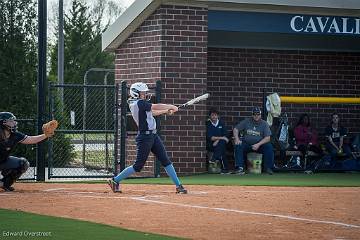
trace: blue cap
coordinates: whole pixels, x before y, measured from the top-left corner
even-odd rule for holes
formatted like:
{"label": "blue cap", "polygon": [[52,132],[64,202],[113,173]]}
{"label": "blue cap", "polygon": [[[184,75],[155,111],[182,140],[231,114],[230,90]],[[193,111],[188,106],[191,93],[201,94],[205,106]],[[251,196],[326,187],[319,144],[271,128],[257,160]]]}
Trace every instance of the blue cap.
{"label": "blue cap", "polygon": [[252,112],[254,115],[256,113],[261,114],[261,109],[258,107],[253,107]]}

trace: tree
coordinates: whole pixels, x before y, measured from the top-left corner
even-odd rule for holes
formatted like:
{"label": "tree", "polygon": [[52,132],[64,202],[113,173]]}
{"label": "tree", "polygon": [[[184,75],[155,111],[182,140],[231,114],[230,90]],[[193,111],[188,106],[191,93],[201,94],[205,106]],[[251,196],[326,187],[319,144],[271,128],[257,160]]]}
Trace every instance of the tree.
{"label": "tree", "polygon": [[[37,107],[36,102],[37,60],[37,8],[36,1],[32,0],[0,0],[0,86],[1,92],[0,111],[9,111],[15,114],[19,118],[36,119],[36,111]],[[17,148],[12,154],[22,156],[28,159],[32,166],[35,159],[35,148],[23,146]],[[36,121],[21,121],[19,125],[19,130],[32,135],[36,132]]]}
{"label": "tree", "polygon": [[[79,0],[73,0],[71,8],[69,12],[65,13],[64,26],[64,60],[64,83],[83,83],[83,77],[86,71],[90,68],[96,67],[99,68],[114,68],[114,54],[106,53],[101,51],[101,35],[109,25],[109,18],[104,16],[109,13],[111,17],[118,16],[122,9],[117,6],[113,1],[104,1],[98,0],[92,9],[86,5],[86,2]],[[57,53],[58,49],[56,41],[55,45],[51,46],[50,69],[50,77],[51,81],[57,81]]]}
{"label": "tree", "polygon": [[[84,76],[87,70],[91,68],[114,68],[114,54],[106,53],[101,51],[101,35],[109,23],[104,24],[105,14],[112,1],[97,1],[93,9],[87,6],[85,1],[77,0],[73,0],[70,11],[65,13],[64,24],[64,83],[71,84],[82,84]],[[54,99],[55,107],[58,106],[56,110],[63,109],[60,111],[56,111],[57,117],[66,129],[78,130],[82,129],[83,103],[83,88],[64,88],[64,102],[59,101],[59,97]],[[49,79],[53,82],[57,83],[57,64],[58,44],[56,41],[55,45],[50,46],[50,70]],[[67,165],[74,159],[70,151],[66,158],[62,153],[57,155],[58,151],[54,150],[54,163],[63,166]],[[100,105],[101,99],[89,97],[89,105],[92,111],[99,112],[103,110]],[[92,119],[92,123],[91,127],[96,128],[95,124],[101,124],[100,121],[86,113],[87,119]],[[74,112],[76,117],[75,126],[70,123],[69,115]],[[63,140],[67,140],[65,134],[58,142],[58,146],[66,145]],[[98,74],[91,74],[89,80],[97,78]],[[101,81],[96,84],[103,84]]]}
{"label": "tree", "polygon": [[0,111],[11,111],[19,118],[24,118],[35,117],[36,113],[36,91],[37,69],[37,15],[36,17],[37,9],[36,1],[32,0],[2,0],[0,3],[0,68],[0,86],[1,92]]}

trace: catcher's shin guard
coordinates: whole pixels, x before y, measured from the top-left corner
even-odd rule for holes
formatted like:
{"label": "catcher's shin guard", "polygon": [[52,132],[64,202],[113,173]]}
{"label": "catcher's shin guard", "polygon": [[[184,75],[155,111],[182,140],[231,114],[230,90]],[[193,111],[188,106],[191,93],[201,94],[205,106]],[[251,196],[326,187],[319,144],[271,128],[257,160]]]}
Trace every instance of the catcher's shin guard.
{"label": "catcher's shin guard", "polygon": [[112,191],[115,193],[117,192],[119,193],[123,192],[120,190],[120,186],[119,183],[115,182],[113,178],[108,180],[108,184]]}

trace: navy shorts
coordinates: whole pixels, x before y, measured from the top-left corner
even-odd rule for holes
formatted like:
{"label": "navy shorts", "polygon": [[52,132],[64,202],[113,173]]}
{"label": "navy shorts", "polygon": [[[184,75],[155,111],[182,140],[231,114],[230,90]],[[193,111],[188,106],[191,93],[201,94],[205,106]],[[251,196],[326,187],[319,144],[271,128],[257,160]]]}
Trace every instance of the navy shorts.
{"label": "navy shorts", "polygon": [[136,172],[140,172],[143,167],[144,166],[149,155],[151,151],[156,157],[164,167],[165,167],[171,164],[171,162],[166,152],[164,145],[162,141],[158,135],[153,133],[148,134],[144,134],[140,133],[141,134],[138,134],[135,140],[136,140],[137,146],[136,150],[137,154],[136,160],[133,166],[133,167]]}

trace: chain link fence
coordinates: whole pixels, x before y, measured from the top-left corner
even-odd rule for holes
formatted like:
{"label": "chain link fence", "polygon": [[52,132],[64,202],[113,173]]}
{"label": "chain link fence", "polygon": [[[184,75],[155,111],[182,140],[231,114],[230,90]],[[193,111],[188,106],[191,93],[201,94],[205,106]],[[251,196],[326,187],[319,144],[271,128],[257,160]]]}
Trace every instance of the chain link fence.
{"label": "chain link fence", "polygon": [[[27,159],[28,160],[30,164],[30,168],[22,175],[20,179],[23,180],[35,180],[36,178],[36,163],[37,165],[36,156],[36,149],[37,145],[32,145],[18,144],[14,150],[11,154],[11,155],[19,157],[23,157]],[[18,131],[19,131],[27,135],[36,135],[36,134],[37,123],[35,119],[17,119],[18,125]]]}
{"label": "chain link fence", "polygon": [[113,85],[95,85],[68,84],[64,85],[51,85],[49,91],[49,101],[50,117],[59,121],[59,127],[54,136],[49,143],[48,155],[48,178],[77,178],[108,177],[113,175],[114,169],[115,122],[116,118],[115,109],[115,97],[116,87]]}

